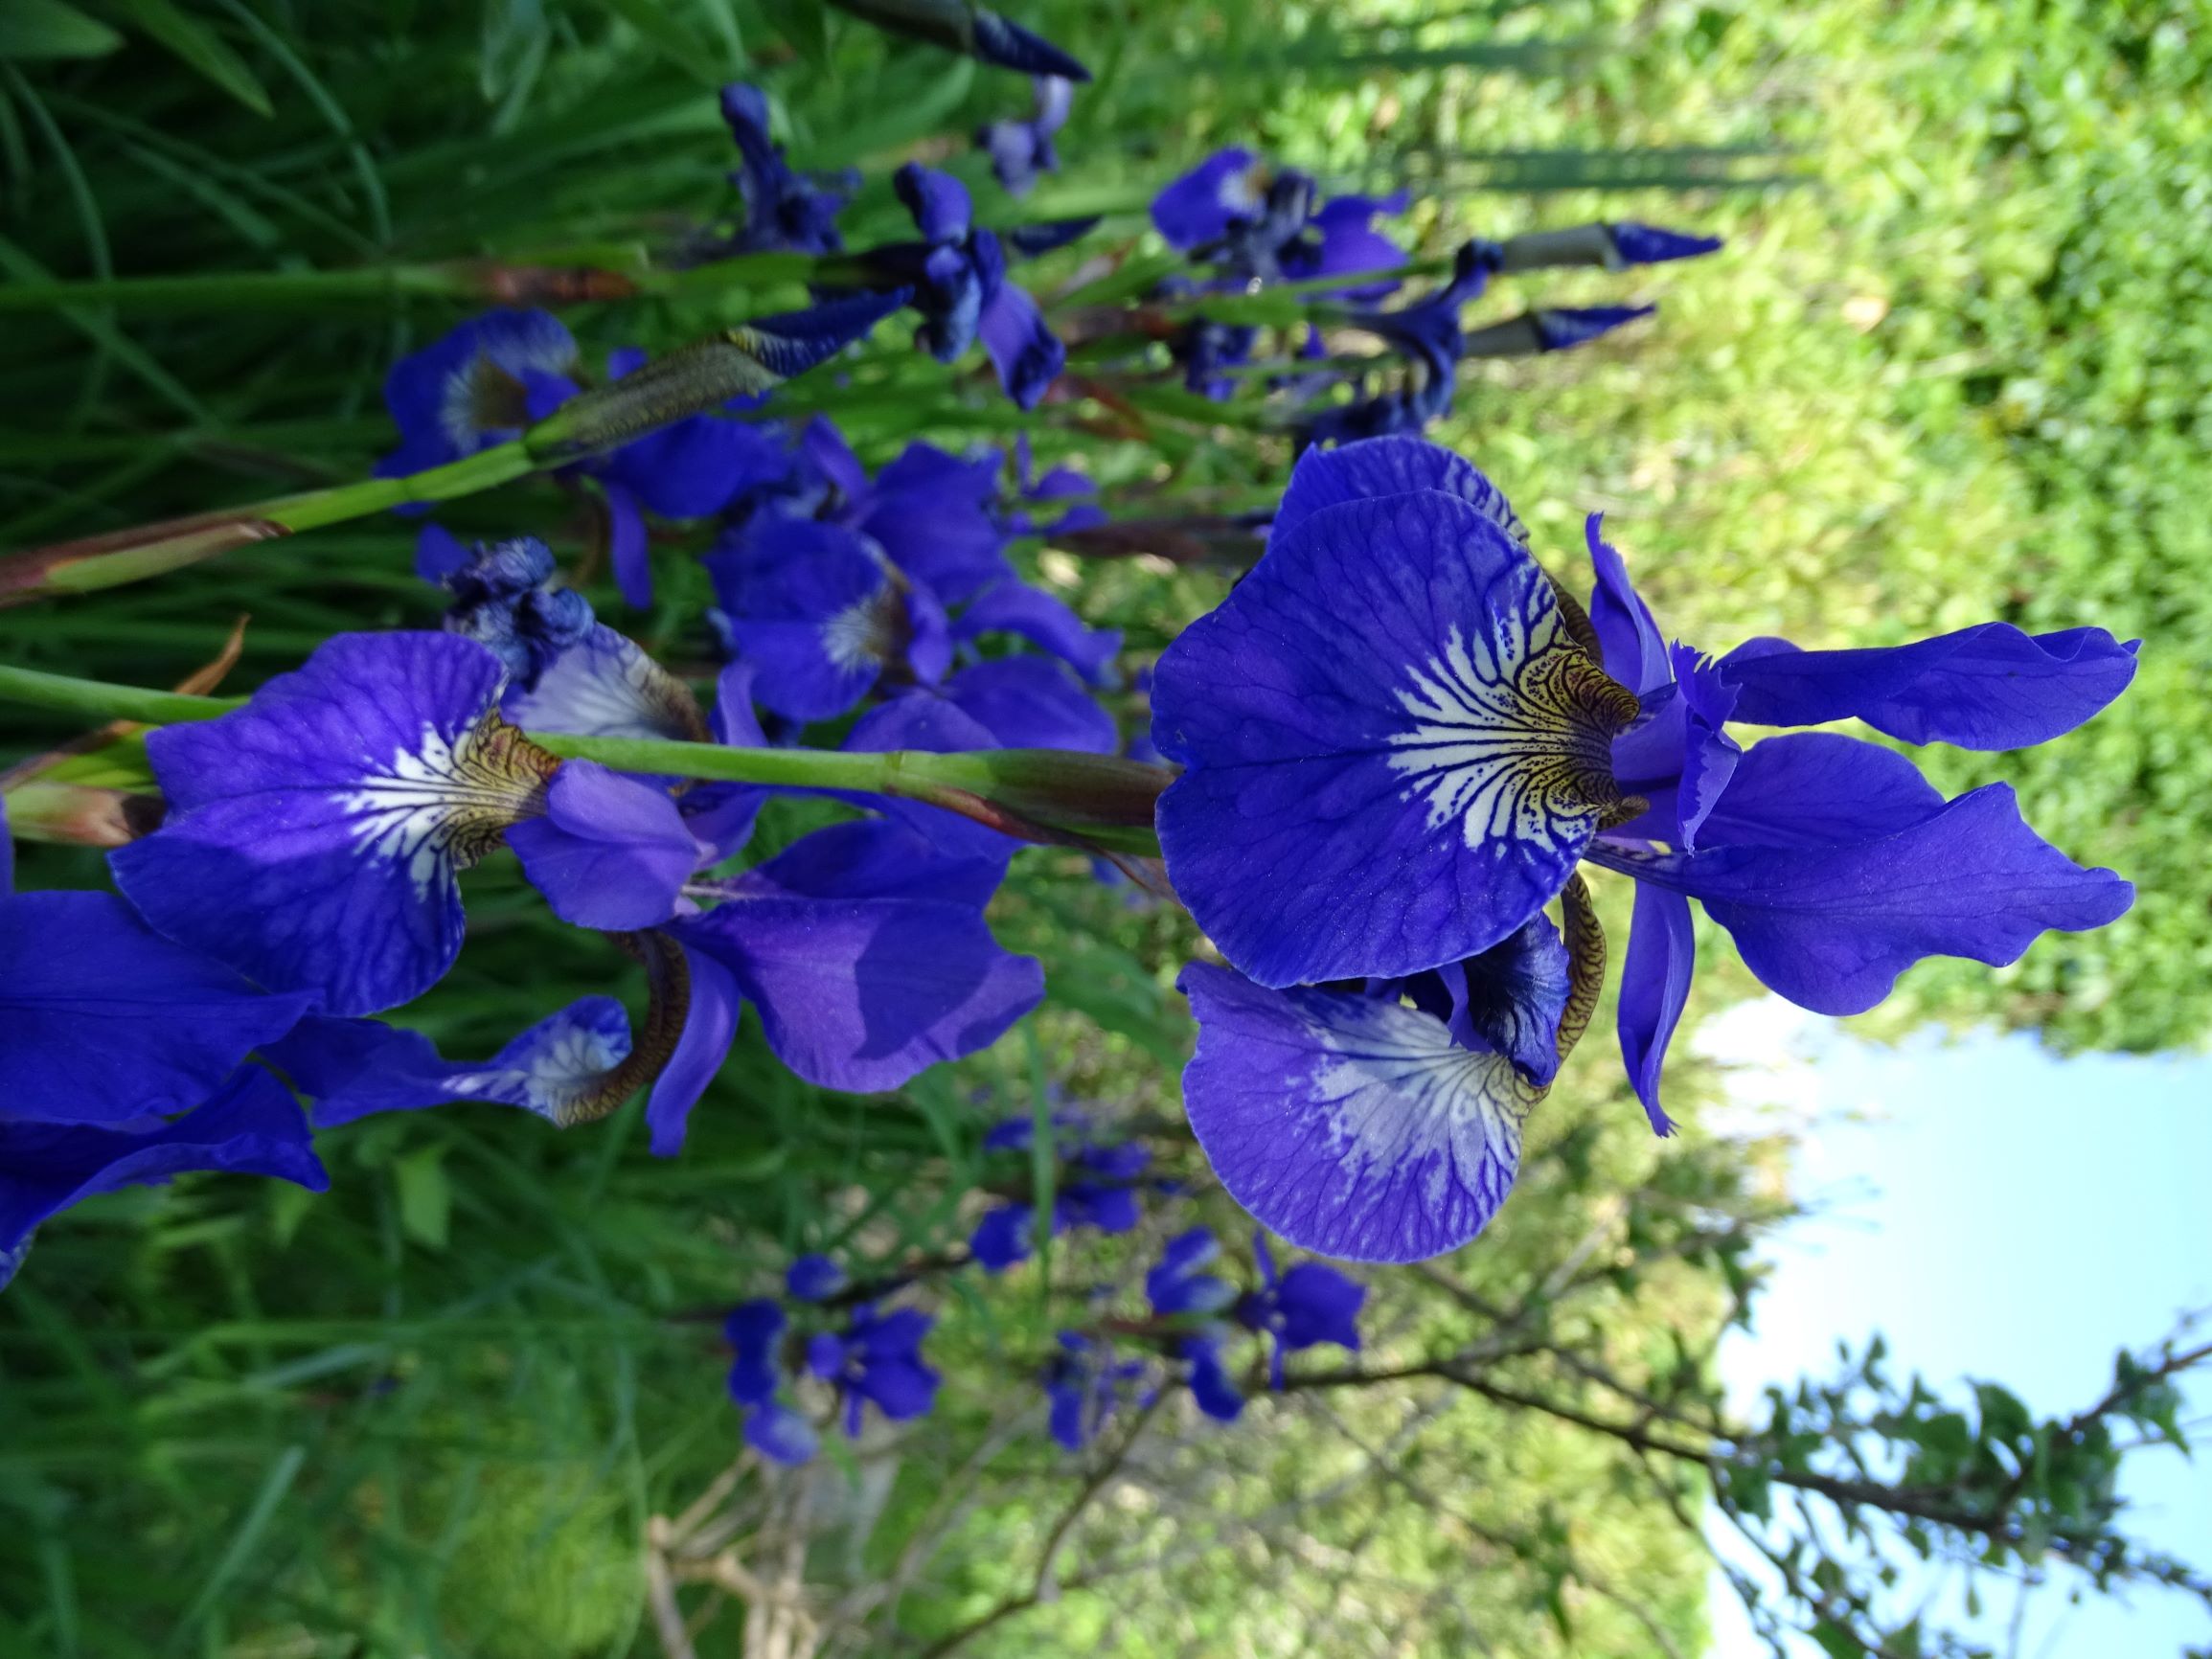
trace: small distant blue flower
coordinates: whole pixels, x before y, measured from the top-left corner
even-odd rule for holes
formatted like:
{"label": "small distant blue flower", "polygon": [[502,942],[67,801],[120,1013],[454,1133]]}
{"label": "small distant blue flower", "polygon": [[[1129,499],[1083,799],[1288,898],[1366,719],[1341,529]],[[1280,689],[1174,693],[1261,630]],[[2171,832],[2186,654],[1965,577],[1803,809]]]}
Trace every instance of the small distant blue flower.
{"label": "small distant blue flower", "polygon": [[1263,1233],[1254,1232],[1252,1248],[1263,1277],[1263,1286],[1239,1298],[1233,1313],[1238,1323],[1271,1338],[1270,1387],[1283,1387],[1285,1354],[1332,1342],[1354,1352],[1361,1346],[1356,1319],[1365,1300],[1366,1287],[1321,1262],[1299,1262],[1280,1275]]}
{"label": "small distant blue flower", "polygon": [[1146,1369],[1142,1360],[1115,1361],[1108,1346],[1083,1333],[1062,1329],[1057,1338],[1060,1351],[1047,1365],[1041,1380],[1049,1400],[1049,1427],[1053,1438],[1067,1451],[1079,1451],[1092,1440]]}
{"label": "small distant blue flower", "polygon": [[[1269,170],[1251,150],[1232,148],[1219,151],[1162,190],[1152,204],[1152,222],[1172,247],[1211,264],[1234,283],[1311,280],[1389,270],[1404,262],[1404,252],[1372,227],[1375,217],[1404,213],[1410,201],[1403,192],[1387,197],[1343,196],[1321,202],[1314,180],[1296,170]],[[1334,290],[1341,298],[1373,299],[1397,286],[1393,278]]]}
{"label": "small distant blue flower", "polygon": [[[23,1261],[34,1228],[83,1198],[125,1186],[158,1183],[187,1171],[225,1171],[283,1178],[312,1192],[327,1191],[329,1178],[312,1148],[306,1119],[288,1092],[264,1070],[243,1067],[179,1116],[165,1121],[150,1099],[147,1114],[95,1123],[87,1113],[72,1120],[43,1121],[22,1113],[23,1098],[10,1093],[0,1110],[0,1288]],[[0,1066],[15,1059],[11,1042]]]}
{"label": "small distant blue flower", "polygon": [[1059,76],[1040,76],[1034,79],[1035,113],[1028,121],[1009,119],[992,123],[978,130],[975,143],[991,156],[992,171],[1003,188],[1016,197],[1029,193],[1040,174],[1060,170],[1054,137],[1066,124],[1072,104],[1073,82]]}
{"label": "small distant blue flower", "polygon": [[1146,1273],[1146,1294],[1156,1316],[1219,1313],[1235,1302],[1236,1290],[1224,1280],[1204,1270],[1219,1261],[1220,1246],[1208,1229],[1197,1226],[1179,1235],[1166,1245],[1160,1261]]}
{"label": "small distant blue flower", "polygon": [[787,1292],[794,1300],[805,1302],[821,1302],[842,1291],[850,1282],[845,1270],[829,1257],[818,1254],[807,1254],[795,1259],[786,1270]]}
{"label": "small distant blue flower", "polygon": [[906,1421],[926,1415],[934,1405],[941,1374],[922,1360],[919,1347],[934,1324],[933,1317],[909,1308],[880,1313],[871,1304],[856,1306],[844,1333],[819,1332],[808,1342],[807,1367],[813,1375],[834,1383],[845,1405],[845,1434],[858,1437],[865,1405],[872,1403],[888,1420]]}
{"label": "small distant blue flower", "polygon": [[788,167],[782,147],[771,141],[767,99],[759,88],[739,82],[722,87],[720,109],[742,159],[741,169],[730,175],[743,199],[744,218],[738,232],[717,253],[785,251],[817,255],[836,253],[843,247],[834,220],[860,185],[855,169],[832,173],[801,173]]}
{"label": "small distant blue flower", "polygon": [[784,1367],[783,1347],[787,1319],[780,1306],[771,1299],[759,1299],[740,1305],[726,1318],[723,1331],[735,1353],[726,1383],[731,1399],[744,1411],[744,1437],[747,1443],[777,1463],[793,1466],[809,1462],[819,1445],[815,1431],[803,1416],[780,1399]]}
{"label": "small distant blue flower", "polygon": [[517,439],[525,427],[547,415],[578,391],[579,349],[566,328],[546,311],[501,309],[465,321],[427,348],[400,359],[389,372],[384,388],[385,402],[401,434],[400,446],[372,468],[377,477],[402,477],[467,457],[491,445]]}
{"label": "small distant blue flower", "polygon": [[[1102,1143],[1094,1140],[1089,1119],[1078,1111],[1055,1113],[1055,1158],[1061,1171],[1054,1192],[1053,1237],[1083,1227],[1112,1236],[1133,1231],[1140,1217],[1138,1184],[1151,1161],[1148,1149],[1134,1143]],[[970,1252],[989,1272],[997,1273],[1029,1259],[1032,1247],[1034,1205],[1016,1202],[995,1207],[983,1217],[970,1237]],[[1035,1127],[1030,1118],[1015,1118],[994,1125],[982,1142],[985,1151],[1026,1150],[1032,1143]]]}
{"label": "small distant blue flower", "polygon": [[1174,1344],[1174,1355],[1186,1365],[1185,1378],[1201,1412],[1219,1421],[1234,1421],[1241,1414],[1245,1400],[1228,1374],[1219,1338],[1203,1334],[1179,1337]]}
{"label": "small distant blue flower", "polygon": [[1005,253],[994,232],[973,226],[968,191],[954,177],[910,162],[895,175],[896,189],[914,216],[922,240],[885,245],[855,256],[857,265],[879,283],[911,289],[911,304],[924,318],[916,343],[943,363],[957,361],[981,337],[1008,394],[1022,409],[1034,408],[1065,363],[1065,351],[1028,294],[1007,278]]}
{"label": "small distant blue flower", "polygon": [[1415,432],[1448,412],[1455,392],[1457,365],[1466,342],[1460,311],[1482,293],[1504,255],[1498,244],[1476,239],[1458,250],[1452,279],[1422,301],[1391,311],[1365,310],[1352,314],[1346,321],[1385,340],[1407,363],[1405,387],[1316,412],[1305,422],[1304,437],[1311,443],[1339,443]]}

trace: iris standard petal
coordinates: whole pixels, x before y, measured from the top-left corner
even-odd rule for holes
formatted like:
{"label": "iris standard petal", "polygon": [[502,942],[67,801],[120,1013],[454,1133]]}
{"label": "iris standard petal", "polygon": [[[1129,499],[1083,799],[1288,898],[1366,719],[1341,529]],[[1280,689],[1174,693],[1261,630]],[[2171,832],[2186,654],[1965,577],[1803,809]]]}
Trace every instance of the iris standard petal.
{"label": "iris standard petal", "polygon": [[1002,580],[985,588],[964,610],[953,626],[955,639],[970,640],[992,632],[1013,633],[1066,663],[1086,681],[1096,685],[1105,678],[1123,640],[1119,629],[1091,629],[1076,612],[1056,597],[1018,580]]}
{"label": "iris standard petal", "polygon": [[1813,1011],[1837,1015],[1865,1011],[1886,997],[1900,972],[1925,956],[1951,954],[2001,966],[2016,961],[2045,929],[2078,931],[2107,924],[2130,908],[2133,888],[2108,869],[2083,869],[2042,840],[2022,821],[2009,784],[1974,789],[1911,828],[1866,841],[1812,848],[1716,845],[1699,854],[1626,852],[1608,846],[1592,849],[1593,861],[1698,898],[1731,935],[1747,966],[1768,988]]}
{"label": "iris standard petal", "polygon": [[1637,883],[1629,946],[1625,955],[1617,1015],[1617,1032],[1625,1068],[1655,1133],[1669,1135],[1675,1126],[1661,1105],[1660,1083],[1666,1051],[1685,1007],[1695,964],[1695,939],[1689,900],[1680,894],[1648,883]]}
{"label": "iris standard petal", "polygon": [[1803,650],[1781,639],[1758,638],[1728,653],[1719,664],[1720,676],[1737,693],[1737,718],[1756,725],[1799,726],[1855,717],[1891,736],[1915,743],[1947,742],[1976,751],[2030,747],[2073,730],[2116,698],[2134,676],[2136,642],[2120,643],[2105,630],[2088,626],[2032,636],[2006,623],[1988,623],[1903,647],[1823,651]]}

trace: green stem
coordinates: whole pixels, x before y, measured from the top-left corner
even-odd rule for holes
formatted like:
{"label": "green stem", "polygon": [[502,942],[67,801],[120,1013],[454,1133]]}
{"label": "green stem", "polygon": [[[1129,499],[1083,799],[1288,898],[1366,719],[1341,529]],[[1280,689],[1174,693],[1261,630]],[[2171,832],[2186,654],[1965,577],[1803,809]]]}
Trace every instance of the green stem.
{"label": "green stem", "polygon": [[242,704],[244,698],[217,698],[80,679],[24,668],[0,664],[0,701],[103,721],[121,719],[154,725],[212,719]]}
{"label": "green stem", "polygon": [[234,549],[374,514],[415,501],[436,501],[473,494],[528,475],[541,465],[523,442],[513,442],[405,478],[374,478],[272,499],[244,508],[221,510],[34,549],[0,559],[0,607],[57,595],[88,592],[136,581],[193,565]]}
{"label": "green stem", "polygon": [[[1151,827],[1152,805],[1171,775],[1166,769],[1108,757],[1047,750],[1010,750],[947,753],[899,751],[878,753],[724,746],[711,743],[528,732],[530,740],[558,758],[589,760],[622,771],[762,785],[866,793],[924,802],[958,811],[1018,835],[1077,841],[1149,856],[1158,852]],[[151,725],[213,719],[242,705],[244,698],[217,698],[117,685],[0,665],[0,700],[97,720],[125,719]]]}

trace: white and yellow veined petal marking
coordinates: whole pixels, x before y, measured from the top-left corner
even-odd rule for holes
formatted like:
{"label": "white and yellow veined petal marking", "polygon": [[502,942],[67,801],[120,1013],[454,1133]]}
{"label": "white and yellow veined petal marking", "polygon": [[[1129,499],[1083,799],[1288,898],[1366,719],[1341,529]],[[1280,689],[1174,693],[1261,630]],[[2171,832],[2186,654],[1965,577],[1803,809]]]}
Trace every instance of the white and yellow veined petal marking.
{"label": "white and yellow veined petal marking", "polygon": [[1489,843],[1534,843],[1553,851],[1586,834],[1622,800],[1611,774],[1610,742],[1636,717],[1637,699],[1610,678],[1570,636],[1565,620],[1548,591],[1537,589],[1516,608],[1469,632],[1453,625],[1441,653],[1414,669],[1396,695],[1410,726],[1390,737],[1389,765],[1406,779],[1408,794],[1425,802],[1431,829],[1457,821],[1470,849]]}
{"label": "white and yellow veined petal marking", "polygon": [[414,747],[398,750],[380,769],[368,772],[351,788],[334,795],[362,855],[404,866],[419,895],[428,895],[445,869],[467,869],[498,845],[508,827],[542,810],[545,783],[559,762],[494,714],[448,740],[433,725],[425,723]]}

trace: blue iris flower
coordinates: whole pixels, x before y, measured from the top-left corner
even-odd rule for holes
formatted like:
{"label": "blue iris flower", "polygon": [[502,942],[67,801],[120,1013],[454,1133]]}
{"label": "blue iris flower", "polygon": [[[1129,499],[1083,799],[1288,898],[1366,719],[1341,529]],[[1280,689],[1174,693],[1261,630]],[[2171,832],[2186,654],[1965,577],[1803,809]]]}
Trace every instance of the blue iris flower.
{"label": "blue iris flower", "polygon": [[[846,713],[872,691],[905,692],[941,686],[958,654],[990,633],[1014,633],[1060,659],[1093,683],[1106,680],[1121,641],[1118,632],[1091,629],[1059,599],[1020,581],[1006,555],[1014,522],[999,507],[1003,460],[995,451],[961,458],[924,443],[911,443],[872,481],[831,423],[817,419],[802,440],[809,466],[823,486],[801,511],[758,511],[725,534],[705,561],[717,586],[718,625],[733,649],[758,671],[754,693],[772,712],[799,721],[828,718]],[[982,679],[1029,676],[1044,712],[1065,704],[1050,664],[1014,670],[984,664]],[[1102,713],[1084,704],[1083,731],[1036,732],[1022,741],[1037,746],[1095,746]],[[1028,489],[1057,498],[1087,484],[1063,470]]]}
{"label": "blue iris flower", "polygon": [[788,1322],[784,1310],[773,1299],[759,1299],[740,1305],[725,1318],[724,1334],[735,1354],[726,1384],[731,1399],[744,1411],[744,1441],[774,1462],[793,1466],[808,1462],[818,1448],[817,1433],[803,1415],[781,1398],[784,1368],[784,1339]]}
{"label": "blue iris flower", "polygon": [[1387,311],[1360,311],[1347,319],[1349,325],[1370,331],[1387,342],[1406,363],[1405,386],[1318,412],[1308,419],[1302,435],[1308,443],[1341,443],[1417,431],[1448,412],[1455,393],[1457,365],[1466,343],[1460,311],[1481,294],[1503,260],[1500,245],[1477,239],[1463,244],[1455,256],[1453,274],[1448,283],[1417,304]]}
{"label": "blue iris flower", "polygon": [[844,1430],[850,1439],[859,1436],[866,1405],[873,1404],[889,1421],[906,1421],[926,1415],[934,1406],[941,1375],[922,1359],[919,1348],[935,1322],[931,1316],[910,1308],[880,1312],[868,1303],[856,1307],[844,1332],[817,1332],[807,1346],[807,1368],[812,1375],[832,1382],[844,1404]]}
{"label": "blue iris flower", "polygon": [[[1569,608],[1519,542],[1519,521],[1475,469],[1433,445],[1387,439],[1308,455],[1295,471],[1260,566],[1161,657],[1153,687],[1154,741],[1186,770],[1162,799],[1158,825],[1171,880],[1239,972],[1194,966],[1183,976],[1201,1028],[1184,1093],[1195,1130],[1229,1191],[1284,1237],[1328,1254],[1402,1261],[1453,1247],[1488,1220],[1514,1176],[1520,1125],[1588,1012],[1602,953],[1574,873],[1585,858],[1636,878],[1637,915],[1620,999],[1624,1055],[1656,1128],[1658,1062],[1688,989],[1690,898],[1703,902],[1764,984],[1817,1012],[1857,1012],[1879,1002],[1904,966],[1934,953],[2009,964],[2043,930],[2098,927],[2125,911],[2132,890],[2109,871],[2081,869],[2029,830],[2003,784],[1947,802],[1894,751],[1827,733],[1789,734],[1743,748],[1728,722],[1794,726],[1856,716],[1906,739],[2001,749],[2048,740],[2087,719],[2128,684],[2134,649],[2094,627],[2033,636],[1997,623],[1891,649],[1813,653],[1763,639],[1711,662],[1663,641],[1610,549],[1591,536],[1599,588],[1589,616]],[[1522,937],[1554,895],[1563,898],[1570,971],[1545,941]],[[1298,1113],[1315,1120],[1312,1135],[1284,1132]]]}
{"label": "blue iris flower", "polygon": [[1365,1300],[1366,1287],[1321,1262],[1299,1262],[1280,1274],[1264,1234],[1255,1231],[1252,1241],[1255,1257],[1263,1277],[1262,1287],[1240,1296],[1233,1312],[1238,1323],[1270,1337],[1270,1387],[1281,1390],[1284,1380],[1284,1362],[1286,1354],[1329,1342],[1356,1352],[1361,1345],[1356,1319]]}
{"label": "blue iris flower", "polygon": [[732,82],[720,91],[720,110],[741,157],[741,168],[730,175],[743,201],[743,219],[736,234],[712,250],[715,255],[778,251],[818,255],[837,253],[843,246],[834,220],[860,186],[856,169],[832,172],[798,172],[787,163],[783,148],[770,138],[768,100],[759,87]]}
{"label": "blue iris flower", "polygon": [[1041,174],[1060,170],[1054,137],[1065,125],[1072,105],[1073,83],[1060,76],[1041,76],[1034,79],[1035,113],[1027,120],[1006,119],[990,124],[976,132],[976,145],[989,154],[994,177],[1015,197],[1028,194]]}
{"label": "blue iris flower", "polygon": [[1051,331],[1031,296],[1007,277],[1007,254],[995,233],[973,225],[971,204],[966,188],[949,175],[910,162],[895,174],[894,186],[914,218],[922,239],[878,247],[855,256],[855,263],[877,283],[911,290],[911,303],[924,318],[916,344],[942,362],[957,362],[980,336],[1009,397],[1023,409],[1034,408],[1065,364],[1065,347]]}
{"label": "blue iris flower", "polygon": [[1041,1380],[1049,1401],[1048,1420],[1051,1436],[1067,1451],[1078,1451],[1090,1443],[1147,1369],[1141,1360],[1116,1361],[1107,1344],[1079,1331],[1061,1330],[1057,1337],[1060,1352],[1047,1363]]}
{"label": "blue iris flower", "polygon": [[[406,476],[515,439],[582,391],[579,350],[564,326],[544,311],[499,310],[464,322],[434,344],[399,361],[388,375],[384,396],[403,443],[374,468],[378,476]],[[788,466],[788,449],[774,427],[746,420],[761,399],[731,398],[719,412],[689,416],[610,451],[574,464],[574,470],[596,479],[606,507],[608,559],[625,601],[638,609],[650,604],[653,594],[645,514],[687,520],[714,515],[758,492],[782,489]],[[859,296],[758,321],[747,330],[746,346],[777,375],[787,377],[824,361],[903,303],[903,295]],[[461,560],[459,545],[443,532],[425,532],[417,565],[427,578],[441,580]],[[608,356],[607,378],[619,381],[645,364],[645,352],[627,348]]]}
{"label": "blue iris flower", "polygon": [[[1088,1228],[1109,1236],[1132,1232],[1140,1217],[1139,1181],[1150,1165],[1150,1151],[1136,1144],[1097,1142],[1089,1119],[1080,1112],[1064,1111],[1054,1114],[1055,1159],[1063,1171],[1055,1187],[1052,1233],[1055,1238],[1074,1229]],[[982,1217],[969,1239],[971,1255],[990,1272],[997,1273],[1027,1260],[1032,1252],[1034,1205],[1015,1201],[995,1207]],[[1033,1141],[1034,1124],[1022,1117],[995,1125],[982,1142],[985,1151],[1027,1150]]]}
{"label": "blue iris flower", "polygon": [[631,929],[668,919],[702,852],[666,792],[585,761],[559,764],[498,716],[505,668],[493,650],[455,634],[337,635],[299,669],[265,684],[245,706],[206,723],[171,726],[148,734],[148,754],[171,809],[159,830],[110,854],[117,884],[157,932],[215,958],[269,990],[311,992],[332,1017],[370,1015],[412,999],[444,975],[459,950],[464,921],[457,875],[503,843],[512,846],[559,916],[583,926]]}
{"label": "blue iris flower", "polygon": [[1146,1294],[1155,1315],[1165,1317],[1193,1314],[1211,1315],[1226,1308],[1235,1301],[1236,1291],[1225,1280],[1206,1270],[1220,1259],[1219,1243],[1205,1227],[1197,1227],[1178,1235],[1164,1247],[1160,1261],[1146,1273]]}
{"label": "blue iris flower", "polygon": [[850,1282],[844,1269],[828,1256],[810,1253],[797,1258],[787,1266],[786,1278],[787,1292],[794,1300],[805,1302],[822,1302],[843,1291]]}

